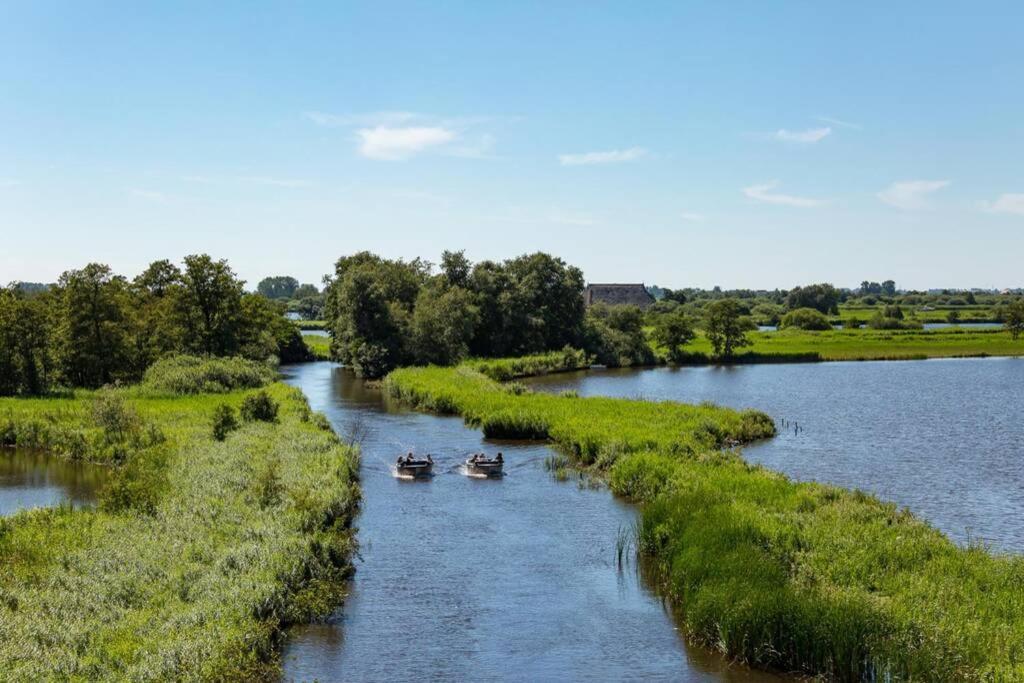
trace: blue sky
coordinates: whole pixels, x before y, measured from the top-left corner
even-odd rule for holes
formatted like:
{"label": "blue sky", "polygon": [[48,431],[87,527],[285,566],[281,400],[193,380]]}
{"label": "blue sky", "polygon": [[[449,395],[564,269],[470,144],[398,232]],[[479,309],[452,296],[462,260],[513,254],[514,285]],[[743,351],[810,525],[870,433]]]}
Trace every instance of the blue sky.
{"label": "blue sky", "polygon": [[1018,3],[877,2],[455,3],[47,2],[0,2],[0,280],[53,280],[62,270],[98,259],[131,276],[153,259],[203,252],[226,258],[252,285],[264,275],[286,273],[316,283],[340,255],[367,248],[392,257],[438,257],[442,249],[464,249],[475,261],[546,249],[581,267],[592,281],[641,281],[669,286],[786,287],[823,279],[844,286],[891,278],[903,287],[1024,285],[1024,49],[1020,39],[1024,8]]}

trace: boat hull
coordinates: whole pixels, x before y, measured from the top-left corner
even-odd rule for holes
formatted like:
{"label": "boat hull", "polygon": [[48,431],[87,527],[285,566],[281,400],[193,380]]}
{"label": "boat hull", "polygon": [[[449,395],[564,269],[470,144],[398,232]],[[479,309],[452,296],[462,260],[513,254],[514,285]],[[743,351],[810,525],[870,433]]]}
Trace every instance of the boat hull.
{"label": "boat hull", "polygon": [[468,474],[479,476],[498,477],[503,475],[503,463],[490,461],[481,463],[479,462],[475,463],[467,460],[465,464]]}

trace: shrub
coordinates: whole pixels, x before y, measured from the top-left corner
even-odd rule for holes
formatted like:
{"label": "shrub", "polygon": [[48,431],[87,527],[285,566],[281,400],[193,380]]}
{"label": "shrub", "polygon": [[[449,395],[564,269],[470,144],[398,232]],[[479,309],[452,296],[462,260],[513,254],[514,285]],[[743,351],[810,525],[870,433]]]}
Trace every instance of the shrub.
{"label": "shrub", "polygon": [[227,435],[239,427],[234,408],[226,404],[221,404],[215,408],[213,417],[212,432],[213,438],[218,441],[222,441],[226,439]]}
{"label": "shrub", "polygon": [[780,324],[780,328],[796,328],[807,330],[823,331],[832,329],[831,325],[828,319],[824,314],[817,310],[812,308],[799,308],[788,313],[783,317]]}
{"label": "shrub", "polygon": [[255,361],[239,358],[220,358],[179,355],[163,359],[155,363],[146,371],[143,383],[145,387],[154,392],[175,395],[184,395],[204,393],[223,393],[238,389],[262,387],[276,379],[276,371],[265,362]]}
{"label": "shrub", "polygon": [[242,418],[248,422],[254,421],[273,422],[277,419],[278,405],[269,395],[266,391],[261,391],[247,396],[243,401],[240,410]]}

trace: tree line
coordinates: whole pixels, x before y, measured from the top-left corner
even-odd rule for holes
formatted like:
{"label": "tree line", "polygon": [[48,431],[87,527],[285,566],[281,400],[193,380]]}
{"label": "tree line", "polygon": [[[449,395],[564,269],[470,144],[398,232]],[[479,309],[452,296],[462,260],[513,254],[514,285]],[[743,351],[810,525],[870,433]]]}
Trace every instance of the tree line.
{"label": "tree line", "polygon": [[15,285],[0,289],[0,395],[39,395],[58,387],[92,387],[139,380],[148,366],[161,357],[181,353],[220,356],[239,356],[262,360],[274,356],[285,362],[307,359],[308,351],[297,328],[283,317],[283,306],[262,296],[244,292],[244,285],[225,260],[216,260],[205,254],[185,257],[181,268],[167,260],[156,261],[133,280],[114,273],[109,266],[95,262],[63,273],[55,284],[46,288],[26,288]]}

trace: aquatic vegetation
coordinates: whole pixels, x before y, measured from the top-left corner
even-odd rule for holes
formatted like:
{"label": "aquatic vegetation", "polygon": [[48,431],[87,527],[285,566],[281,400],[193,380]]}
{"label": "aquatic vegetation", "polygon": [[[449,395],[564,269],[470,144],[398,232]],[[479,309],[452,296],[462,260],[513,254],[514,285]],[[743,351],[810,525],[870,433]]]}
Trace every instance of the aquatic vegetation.
{"label": "aquatic vegetation", "polygon": [[468,361],[465,365],[473,368],[492,379],[505,382],[512,379],[587,368],[592,364],[593,360],[586,352],[566,346],[563,350],[514,358],[478,359]]}
{"label": "aquatic vegetation", "polygon": [[[108,391],[117,398],[97,412],[94,393],[82,392],[60,399],[0,399],[0,430],[7,438],[32,440],[60,454],[92,456],[92,444],[120,424],[154,425],[166,438],[158,443],[130,445],[100,496],[98,509],[51,508],[28,511],[0,520],[0,671],[13,680],[249,680],[273,677],[283,627],[331,610],[339,600],[354,544],[350,523],[359,501],[356,452],[341,442],[309,408],[299,391],[274,383],[264,390],[278,407],[277,422],[246,422],[217,442],[211,433],[212,416],[226,406],[234,412],[248,395],[244,392],[167,397],[132,388]],[[74,435],[83,449],[62,451]]]}
{"label": "aquatic vegetation", "polygon": [[173,395],[182,395],[208,393],[221,393],[238,389],[261,387],[273,381],[277,377],[276,369],[267,363],[249,360],[239,357],[225,358],[178,355],[157,361],[145,373],[142,385],[145,390]]}
{"label": "aquatic vegetation", "polygon": [[[499,422],[505,432],[555,441],[577,466],[605,472],[610,488],[642,505],[636,536],[637,551],[648,558],[690,638],[753,665],[836,679],[1021,680],[1024,669],[1024,558],[994,554],[979,546],[961,548],[913,514],[862,492],[797,481],[744,461],[738,451],[721,449],[775,433],[770,418],[756,411],[737,412],[715,407],[602,398],[573,398],[537,394],[513,395],[469,367],[454,368],[412,368],[394,371],[384,382],[391,394],[422,408],[461,414],[468,423],[483,427]],[[565,455],[545,462],[547,468],[567,479]],[[623,559],[627,545],[621,533],[616,546],[617,562]]]}

